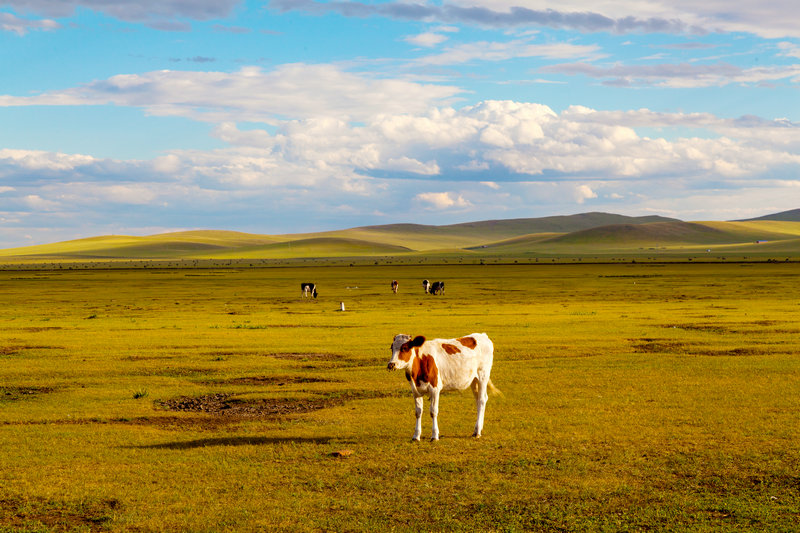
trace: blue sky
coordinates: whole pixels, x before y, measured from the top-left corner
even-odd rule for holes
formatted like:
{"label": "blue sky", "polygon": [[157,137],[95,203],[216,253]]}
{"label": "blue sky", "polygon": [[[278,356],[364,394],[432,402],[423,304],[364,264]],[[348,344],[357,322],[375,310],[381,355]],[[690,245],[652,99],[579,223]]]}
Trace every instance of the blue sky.
{"label": "blue sky", "polygon": [[744,0],[559,0],[389,0],[385,1],[243,0],[0,0],[0,247],[14,247],[105,234],[142,235],[189,229],[224,229],[263,233],[294,233],[398,222],[433,224],[604,211],[632,215],[658,214],[689,220],[733,220],[800,207],[800,15],[793,0],[748,1]]}

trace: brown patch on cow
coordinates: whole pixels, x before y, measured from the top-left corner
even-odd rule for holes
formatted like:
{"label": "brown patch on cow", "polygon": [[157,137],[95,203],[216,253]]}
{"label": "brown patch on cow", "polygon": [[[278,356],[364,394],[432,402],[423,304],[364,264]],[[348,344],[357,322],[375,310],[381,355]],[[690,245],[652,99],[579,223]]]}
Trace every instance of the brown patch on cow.
{"label": "brown patch on cow", "polygon": [[429,384],[430,383],[434,387],[438,387],[438,368],[433,357],[428,355],[422,357],[422,364],[423,368],[425,368]]}
{"label": "brown patch on cow", "polygon": [[407,362],[410,360],[411,356],[411,349],[408,345],[408,343],[406,343],[401,346],[398,356],[398,359],[403,360],[401,361]]}
{"label": "brown patch on cow", "polygon": [[471,349],[475,349],[477,345],[477,341],[472,337],[462,337],[458,339],[457,339],[462,345],[466,347]]}
{"label": "brown patch on cow", "polygon": [[443,343],[442,346],[446,353],[450,355],[461,353],[461,350],[455,346],[451,344],[445,343]]}
{"label": "brown patch on cow", "polygon": [[426,340],[424,336],[418,336],[414,338],[401,345],[398,357],[400,360],[407,362],[411,359],[411,349],[415,347],[415,354],[419,357],[419,347],[423,345]]}
{"label": "brown patch on cow", "polygon": [[413,362],[410,375],[406,376],[415,383],[418,387],[425,383],[427,383],[434,387],[438,387],[438,368],[433,357],[427,354],[424,354],[420,357],[416,357]]}

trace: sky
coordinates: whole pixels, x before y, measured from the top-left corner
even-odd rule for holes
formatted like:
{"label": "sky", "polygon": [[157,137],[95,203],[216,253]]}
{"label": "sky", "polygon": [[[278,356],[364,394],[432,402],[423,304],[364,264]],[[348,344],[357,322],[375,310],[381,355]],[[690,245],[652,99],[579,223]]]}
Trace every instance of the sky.
{"label": "sky", "polygon": [[216,229],[268,234],[310,232],[389,223],[447,224],[479,220],[538,217],[600,211],[634,216],[659,215],[689,220],[737,220],[800,207],[800,11],[792,0],[345,0],[0,0],[0,247],[7,248],[101,235],[145,235],[193,229]]}

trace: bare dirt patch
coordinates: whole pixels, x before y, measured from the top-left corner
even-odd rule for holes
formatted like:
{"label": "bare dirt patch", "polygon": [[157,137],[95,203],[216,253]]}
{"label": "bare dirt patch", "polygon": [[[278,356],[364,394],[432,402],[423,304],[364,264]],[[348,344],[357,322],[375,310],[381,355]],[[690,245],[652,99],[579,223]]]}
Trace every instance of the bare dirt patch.
{"label": "bare dirt patch", "polygon": [[768,355],[774,352],[758,348],[748,347],[739,348],[724,350],[704,350],[695,352],[695,355],[718,357],[720,356],[727,357],[740,357],[755,356]]}
{"label": "bare dirt patch", "polygon": [[278,419],[341,405],[352,400],[386,397],[393,395],[376,391],[343,391],[335,393],[308,398],[266,398],[258,399],[242,398],[230,393],[217,393],[193,397],[185,396],[164,400],[156,400],[153,404],[159,409],[169,411],[203,413],[217,417],[229,418],[233,420],[247,418],[270,419]]}
{"label": "bare dirt patch", "polygon": [[633,348],[636,353],[670,353],[683,354],[687,353],[694,344],[690,343],[680,342],[668,339],[643,338],[641,339],[630,339],[634,343]]}
{"label": "bare dirt patch", "polygon": [[665,353],[677,354],[693,356],[722,356],[735,357],[768,355],[776,352],[767,349],[751,347],[742,347],[727,349],[709,349],[707,344],[701,343],[692,343],[680,342],[668,339],[641,338],[643,339],[629,339],[634,343],[633,348],[636,353],[648,353],[652,354]]}
{"label": "bare dirt patch", "polygon": [[34,398],[39,395],[54,392],[54,389],[49,387],[27,387],[5,386],[0,386],[0,401],[14,401]]}
{"label": "bare dirt patch", "polygon": [[254,376],[250,377],[245,377],[233,378],[221,380],[204,382],[204,384],[213,385],[244,385],[267,386],[283,386],[295,384],[324,383],[332,383],[341,381],[322,378],[299,376]]}
{"label": "bare dirt patch", "polygon": [[7,356],[18,355],[24,351],[40,349],[43,350],[59,349],[63,349],[62,347],[42,345],[13,345],[9,346],[0,346],[0,356]]}
{"label": "bare dirt patch", "polygon": [[66,502],[37,499],[5,498],[0,500],[0,530],[7,528],[12,531],[102,531],[106,530],[115,510],[119,509],[121,503],[115,499],[105,499],[93,501]]}
{"label": "bare dirt patch", "polygon": [[265,354],[269,357],[286,360],[306,360],[310,359],[324,361],[341,361],[343,356],[329,353],[294,353],[284,352],[282,353],[277,353]]}
{"label": "bare dirt patch", "polygon": [[215,369],[209,369],[165,366],[165,367],[157,369],[140,369],[135,371],[130,375],[144,376],[175,377],[173,378],[191,377],[201,375],[213,374],[218,371]]}

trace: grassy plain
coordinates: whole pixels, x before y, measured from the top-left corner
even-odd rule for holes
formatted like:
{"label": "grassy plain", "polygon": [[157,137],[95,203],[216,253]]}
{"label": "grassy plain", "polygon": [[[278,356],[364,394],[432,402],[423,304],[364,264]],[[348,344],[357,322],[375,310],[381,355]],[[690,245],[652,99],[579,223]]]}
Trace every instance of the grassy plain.
{"label": "grassy plain", "polygon": [[[255,531],[259,530],[636,531],[797,531],[800,527],[800,269],[793,263],[721,264],[638,264],[355,266],[271,268],[2,271],[0,319],[0,531]],[[385,371],[392,335],[401,332],[439,338],[484,331],[495,341],[494,383],[504,394],[489,399],[483,439],[470,439],[475,409],[470,392],[443,394],[440,411],[441,442],[410,443],[414,412],[404,375]],[[447,280],[445,296],[422,295],[422,278]],[[299,282],[316,281],[321,297],[313,301],[300,298]],[[400,294],[391,295],[389,280],[400,280]]]}

